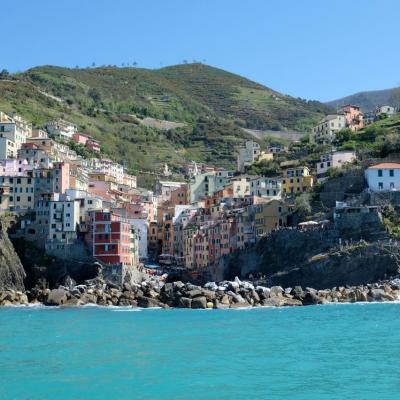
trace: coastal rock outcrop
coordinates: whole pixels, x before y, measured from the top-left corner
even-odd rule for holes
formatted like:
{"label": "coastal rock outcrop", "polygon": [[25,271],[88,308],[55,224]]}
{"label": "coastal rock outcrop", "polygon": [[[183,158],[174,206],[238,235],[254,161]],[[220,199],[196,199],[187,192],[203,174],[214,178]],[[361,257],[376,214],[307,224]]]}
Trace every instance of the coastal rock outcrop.
{"label": "coastal rock outcrop", "polygon": [[2,223],[0,221],[0,290],[5,290],[10,289],[18,291],[22,291],[25,289],[24,284],[24,280],[26,276],[23,266],[14,248]]}

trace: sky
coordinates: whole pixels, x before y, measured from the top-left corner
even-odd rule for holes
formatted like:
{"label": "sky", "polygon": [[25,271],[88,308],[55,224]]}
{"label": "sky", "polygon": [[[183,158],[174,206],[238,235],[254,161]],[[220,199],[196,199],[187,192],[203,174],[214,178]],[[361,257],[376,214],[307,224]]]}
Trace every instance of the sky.
{"label": "sky", "polygon": [[155,68],[195,60],[239,74],[283,93],[297,97],[327,101],[362,91],[400,86],[400,30],[399,25],[400,1],[394,0],[157,0],[0,0],[1,20],[1,42],[0,69],[4,68],[12,72],[22,71],[31,67],[48,64],[71,67],[110,64],[137,63],[138,67]]}

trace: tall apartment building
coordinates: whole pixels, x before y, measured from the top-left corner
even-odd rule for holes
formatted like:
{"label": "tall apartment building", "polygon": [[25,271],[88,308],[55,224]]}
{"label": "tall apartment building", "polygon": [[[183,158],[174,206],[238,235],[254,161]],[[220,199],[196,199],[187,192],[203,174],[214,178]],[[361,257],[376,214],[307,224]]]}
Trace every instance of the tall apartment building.
{"label": "tall apartment building", "polygon": [[131,225],[128,220],[110,212],[100,211],[93,211],[90,213],[92,224],[92,236],[93,256],[101,262],[105,264],[131,266],[136,266],[138,263],[138,245],[136,235]]}

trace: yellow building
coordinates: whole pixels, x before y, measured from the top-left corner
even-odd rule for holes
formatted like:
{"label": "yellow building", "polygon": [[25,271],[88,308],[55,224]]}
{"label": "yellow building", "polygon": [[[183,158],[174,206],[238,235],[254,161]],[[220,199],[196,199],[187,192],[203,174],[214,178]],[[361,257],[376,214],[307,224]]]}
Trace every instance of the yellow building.
{"label": "yellow building", "polygon": [[288,217],[292,212],[292,207],[283,201],[274,199],[265,203],[256,205],[255,208],[255,227],[256,237],[259,238],[266,235],[274,230],[284,227],[288,225]]}
{"label": "yellow building", "polygon": [[33,210],[35,204],[34,200],[35,192],[34,178],[26,176],[18,176],[14,177],[0,177],[0,211],[4,211],[25,212],[29,210]]}
{"label": "yellow building", "polygon": [[288,194],[293,194],[305,192],[309,190],[313,187],[314,180],[313,176],[310,175],[310,171],[308,167],[302,166],[304,167],[299,167],[289,168],[284,170],[282,182],[282,187],[283,193]]}

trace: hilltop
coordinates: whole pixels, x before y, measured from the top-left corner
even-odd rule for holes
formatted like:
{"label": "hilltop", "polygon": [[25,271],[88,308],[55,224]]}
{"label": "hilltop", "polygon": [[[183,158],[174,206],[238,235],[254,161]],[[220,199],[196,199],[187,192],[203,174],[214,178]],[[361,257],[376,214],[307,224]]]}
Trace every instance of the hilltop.
{"label": "hilltop", "polygon": [[360,92],[349,96],[327,102],[327,105],[333,108],[339,107],[348,104],[354,104],[360,106],[363,112],[369,112],[374,110],[377,106],[382,105],[390,105],[396,107],[400,107],[400,88],[392,88],[381,90]]}
{"label": "hilltop", "polygon": [[61,117],[78,125],[79,129],[92,135],[103,143],[103,151],[118,161],[124,161],[132,171],[148,170],[159,171],[164,161],[175,169],[188,160],[210,162],[222,166],[232,166],[235,158],[235,147],[250,135],[244,129],[291,131],[308,132],[313,124],[330,109],[320,102],[302,100],[281,94],[250,80],[216,68],[201,64],[186,64],[157,69],[102,67],[96,68],[74,69],[51,66],[36,67],[0,81],[0,109],[6,112],[15,111],[39,127],[48,119]]}

